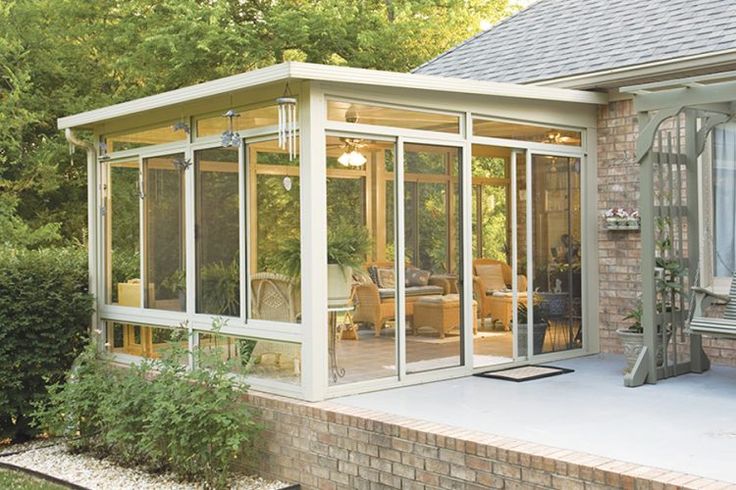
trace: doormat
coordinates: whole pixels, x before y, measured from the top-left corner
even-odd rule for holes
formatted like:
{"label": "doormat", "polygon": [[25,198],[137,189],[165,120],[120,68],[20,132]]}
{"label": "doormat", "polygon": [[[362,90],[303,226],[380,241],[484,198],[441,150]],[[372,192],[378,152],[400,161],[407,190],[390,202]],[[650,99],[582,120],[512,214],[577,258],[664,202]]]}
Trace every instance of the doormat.
{"label": "doormat", "polygon": [[512,381],[521,382],[545,378],[558,375],[574,372],[574,370],[570,369],[551,366],[537,365],[526,366],[495,371],[488,371],[475,374],[474,376]]}

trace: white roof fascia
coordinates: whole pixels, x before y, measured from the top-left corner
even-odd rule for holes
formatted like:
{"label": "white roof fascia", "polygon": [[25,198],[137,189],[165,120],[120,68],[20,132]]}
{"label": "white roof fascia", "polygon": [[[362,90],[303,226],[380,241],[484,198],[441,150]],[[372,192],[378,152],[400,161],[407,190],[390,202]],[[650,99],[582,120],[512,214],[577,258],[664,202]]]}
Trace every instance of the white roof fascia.
{"label": "white roof fascia", "polygon": [[611,84],[618,81],[625,82],[660,75],[699,69],[700,68],[716,66],[723,64],[736,62],[736,49],[727,50],[684,57],[594,72],[546,80],[527,82],[536,86],[554,87],[578,90],[590,89],[598,86],[603,83]]}
{"label": "white roof fascia", "polygon": [[69,116],[59,118],[57,124],[59,130],[89,125],[108,120],[213,96],[288,79],[300,79],[399,88],[529,99],[591,104],[606,104],[608,100],[607,94],[552,87],[481,81],[404,73],[295,62],[289,62],[203,83]]}

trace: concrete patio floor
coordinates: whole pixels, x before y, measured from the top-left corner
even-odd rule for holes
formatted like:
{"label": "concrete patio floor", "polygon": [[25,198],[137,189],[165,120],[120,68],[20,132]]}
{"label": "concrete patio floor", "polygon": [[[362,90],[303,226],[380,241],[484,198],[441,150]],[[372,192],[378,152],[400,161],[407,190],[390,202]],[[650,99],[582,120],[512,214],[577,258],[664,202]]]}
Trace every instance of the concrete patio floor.
{"label": "concrete patio floor", "polygon": [[623,359],[617,356],[599,355],[551,364],[574,369],[574,373],[520,383],[475,377],[470,377],[340,398],[332,400],[343,405],[381,411],[560,448],[584,452],[628,462],[671,470],[736,483],[736,368],[716,366],[704,375],[686,375],[637,388],[624,388],[622,376]]}

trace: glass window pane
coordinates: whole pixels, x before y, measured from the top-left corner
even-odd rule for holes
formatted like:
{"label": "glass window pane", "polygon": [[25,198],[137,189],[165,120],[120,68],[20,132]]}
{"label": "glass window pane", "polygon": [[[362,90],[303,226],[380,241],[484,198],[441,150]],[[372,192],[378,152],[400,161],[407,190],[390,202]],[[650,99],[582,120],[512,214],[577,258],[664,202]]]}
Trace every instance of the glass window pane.
{"label": "glass window pane", "polygon": [[[236,109],[238,116],[233,119],[233,131],[239,131],[260,127],[273,126],[278,125],[278,107],[274,105],[250,109]],[[229,129],[228,124],[228,118],[224,116],[224,110],[222,114],[208,116],[197,119],[195,123],[197,137],[203,137],[215,135],[219,135]]]}
{"label": "glass window pane", "polygon": [[713,275],[717,277],[731,277],[736,269],[736,228],[733,217],[736,210],[736,149],[736,124],[730,123],[720,125],[713,130],[713,145],[714,151],[712,168],[713,196]]}
{"label": "glass window pane", "polygon": [[175,311],[186,311],[185,237],[184,172],[174,161],[184,159],[184,154],[166,156],[144,159],[144,184],[145,249],[146,307],[150,308]]}
{"label": "glass window pane", "polygon": [[115,134],[106,135],[104,139],[107,151],[112,152],[134,149],[154,145],[188,140],[188,135],[184,129],[179,129],[177,125],[177,121],[172,121],[158,126],[142,129],[137,129]]}
{"label": "glass window pane", "polygon": [[212,365],[213,361],[223,360],[228,362],[231,373],[267,380],[273,380],[298,385],[301,381],[301,345],[296,343],[290,343],[278,341],[248,338],[240,338],[218,334],[200,332],[199,337],[198,363],[203,366]]}
{"label": "glass window pane", "polygon": [[105,223],[106,229],[106,303],[140,307],[140,217],[139,168],[137,159],[129,161],[109,163],[106,187]]}
{"label": "glass window pane", "polygon": [[474,336],[474,366],[486,366],[513,361],[513,337],[512,328],[513,298],[509,288],[512,284],[510,238],[511,213],[507,202],[510,195],[510,179],[506,178],[513,154],[509,148],[474,145],[472,157],[473,191],[473,287],[477,308],[479,333]]}
{"label": "glass window pane", "polygon": [[573,146],[581,146],[582,142],[582,137],[581,132],[571,130],[534,125],[530,125],[482,119],[473,119],[473,134],[476,136],[491,137],[525,141],[550,144]]}
{"label": "glass window pane", "polygon": [[539,155],[534,155],[532,160],[533,176],[532,190],[533,242],[534,271],[533,286],[536,293],[534,299],[534,354],[582,347],[582,299],[580,187],[580,163],[579,159]]}
{"label": "glass window pane", "polygon": [[365,139],[350,139],[328,136],[326,143],[327,190],[328,300],[328,338],[329,384],[338,384],[397,376],[396,358],[395,275],[393,236],[393,200],[386,189],[394,177],[389,171],[395,158],[394,143]]}
{"label": "glass window pane", "polygon": [[456,115],[420,111],[403,108],[389,107],[352,102],[328,100],[327,105],[328,119],[332,121],[384,126],[458,134],[460,133],[460,117]]}
{"label": "glass window pane", "polygon": [[176,329],[133,324],[127,324],[119,322],[107,322],[107,340],[106,347],[108,352],[155,359],[160,358],[165,355],[175,355],[182,364],[187,364],[186,352],[189,348],[188,333],[185,329],[180,328]]}
{"label": "glass window pane", "polygon": [[288,154],[279,148],[275,139],[247,145],[248,178],[249,261],[251,300],[249,318],[294,323],[301,322],[300,261],[300,211],[299,158],[289,161]]}
{"label": "glass window pane", "polygon": [[464,322],[462,317],[461,296],[463,283],[461,275],[461,228],[462,218],[459,185],[461,153],[459,148],[430,145],[406,144],[404,150],[405,161],[404,204],[406,267],[405,306],[407,331],[406,346],[407,372],[418,372],[460,365]]}
{"label": "glass window pane", "polygon": [[238,151],[234,148],[215,148],[195,152],[195,166],[196,226],[195,231],[197,266],[197,297],[196,308],[198,313],[229,316],[240,316],[239,233],[239,194]]}

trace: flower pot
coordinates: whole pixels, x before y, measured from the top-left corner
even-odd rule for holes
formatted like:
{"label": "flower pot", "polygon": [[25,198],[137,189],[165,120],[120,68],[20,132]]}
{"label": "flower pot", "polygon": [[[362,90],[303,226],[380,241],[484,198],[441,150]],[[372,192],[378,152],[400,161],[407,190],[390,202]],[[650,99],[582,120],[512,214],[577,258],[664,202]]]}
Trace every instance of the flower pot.
{"label": "flower pot", "polygon": [[336,264],[328,264],[328,307],[336,307],[345,306],[349,303],[351,294],[352,271],[352,267],[346,267]]}
{"label": "flower pot", "polygon": [[[622,343],[625,357],[627,364],[625,371],[630,372],[633,368],[636,362],[644,344],[643,339],[643,333],[634,332],[627,329],[618,329],[616,331]],[[658,338],[657,341],[657,354],[656,352],[657,366],[660,367],[663,365],[664,353],[664,345]]]}
{"label": "flower pot", "polygon": [[[542,322],[533,324],[533,351],[535,355],[543,353],[545,338],[546,338],[547,322]],[[518,336],[519,355],[522,356],[526,355],[527,351],[527,329],[525,323],[522,328],[518,331]]]}

